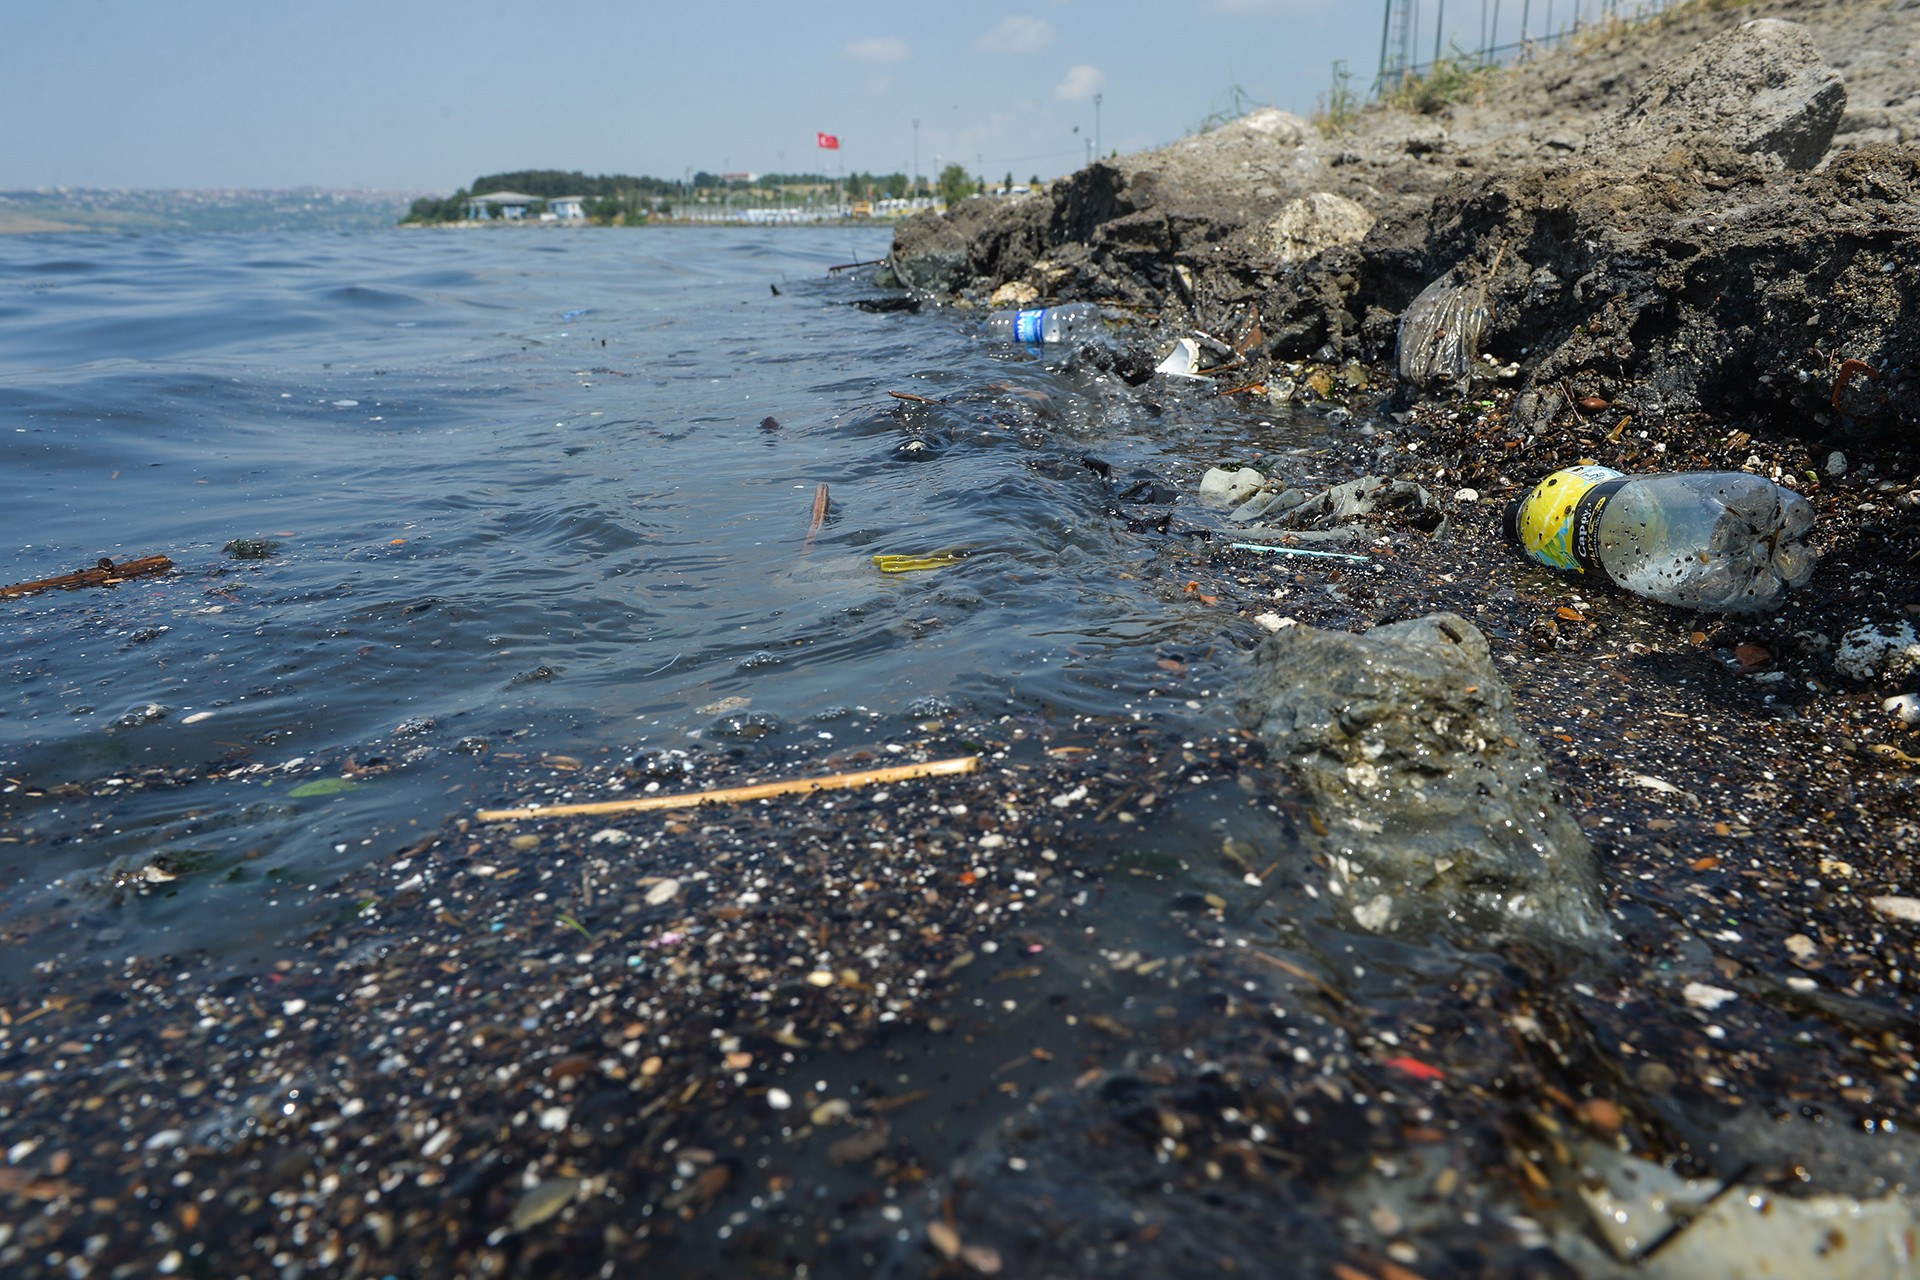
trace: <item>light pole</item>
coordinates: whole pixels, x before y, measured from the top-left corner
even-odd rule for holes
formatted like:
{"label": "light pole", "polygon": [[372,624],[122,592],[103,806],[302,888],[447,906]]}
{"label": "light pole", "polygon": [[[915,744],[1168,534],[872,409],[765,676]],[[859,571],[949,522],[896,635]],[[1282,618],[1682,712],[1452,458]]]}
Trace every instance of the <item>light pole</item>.
{"label": "light pole", "polygon": [[921,123],[920,118],[913,118],[912,123],[914,139],[913,178],[913,198],[918,199],[920,192],[920,178],[918,160],[919,153],[918,146],[918,135]]}
{"label": "light pole", "polygon": [[1096,115],[1096,125],[1094,139],[1094,154],[1104,154],[1100,143],[1101,131],[1101,107],[1103,95],[1095,92],[1093,99]]}

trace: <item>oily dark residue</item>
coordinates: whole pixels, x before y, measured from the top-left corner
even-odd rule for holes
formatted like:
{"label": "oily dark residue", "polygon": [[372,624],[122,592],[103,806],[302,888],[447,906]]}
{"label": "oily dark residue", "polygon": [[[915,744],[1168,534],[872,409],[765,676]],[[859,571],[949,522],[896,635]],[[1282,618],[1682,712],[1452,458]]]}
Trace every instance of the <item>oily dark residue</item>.
{"label": "oily dark residue", "polygon": [[[1912,456],[1866,453],[1846,477],[1801,482],[1819,510],[1820,572],[1780,615],[1747,621],[1691,617],[1524,564],[1498,540],[1496,508],[1533,477],[1587,455],[1627,470],[1737,465],[1740,440],[1680,422],[1609,440],[1604,419],[1516,437],[1495,399],[1423,408],[1346,459],[1356,470],[1383,457],[1439,494],[1477,488],[1431,533],[1402,512],[1373,516],[1368,565],[1265,557],[1137,525],[1165,545],[1164,606],[1213,616],[1236,647],[1255,643],[1260,612],[1348,630],[1450,608],[1481,626],[1599,856],[1620,945],[1603,961],[1454,937],[1421,946],[1342,933],[1315,904],[1325,873],[1292,851],[1319,821],[1247,735],[1187,743],[1132,722],[942,718],[898,752],[782,760],[796,774],[980,752],[980,776],[622,820],[447,826],[334,888],[340,919],[267,974],[225,976],[187,960],[130,962],[112,974],[46,967],[41,991],[9,1001],[0,1031],[7,1226],[0,1263],[16,1274],[100,1274],[587,1275],[669,1265],[678,1274],[1262,1274],[1280,1254],[1363,1277],[1573,1274],[1541,1247],[1577,1213],[1576,1148],[1583,1137],[1770,1189],[1872,1194],[1897,1180],[1917,1087],[1910,1026],[1914,925],[1870,904],[1911,883],[1916,735],[1837,683],[1826,657],[1835,628],[1862,611],[1913,610],[1914,525],[1872,518],[1912,499]],[[742,783],[734,757],[718,754],[612,763],[549,755],[522,803]],[[1757,1114],[1773,1137],[1733,1170],[1719,1156],[1722,1128]],[[1186,676],[1177,654],[1158,664],[1173,694]],[[1782,471],[1818,477],[1810,459],[1785,450]],[[1709,1010],[1687,995],[1702,986],[1731,994]]]}

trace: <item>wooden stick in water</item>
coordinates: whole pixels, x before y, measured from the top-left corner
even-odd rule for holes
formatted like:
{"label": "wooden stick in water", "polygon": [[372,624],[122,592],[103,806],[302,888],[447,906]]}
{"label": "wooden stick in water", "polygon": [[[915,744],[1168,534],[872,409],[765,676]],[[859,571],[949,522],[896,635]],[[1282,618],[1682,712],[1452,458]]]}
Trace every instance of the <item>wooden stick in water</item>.
{"label": "wooden stick in water", "polygon": [[736,803],[823,790],[845,789],[925,778],[969,774],[978,771],[979,757],[957,758],[807,778],[800,778],[670,796],[651,796],[611,801],[499,810],[481,810],[476,816],[483,822],[653,811],[694,807],[705,804]]}
{"label": "wooden stick in water", "polygon": [[821,482],[817,488],[809,527],[803,547],[803,552],[810,549],[815,536],[821,528],[828,513],[830,504],[829,486]]}
{"label": "wooden stick in water", "polygon": [[94,568],[47,579],[0,587],[0,599],[11,599],[50,589],[69,589],[97,585],[112,585],[130,578],[168,572],[174,567],[168,557],[155,555],[115,564],[109,558],[102,558]]}

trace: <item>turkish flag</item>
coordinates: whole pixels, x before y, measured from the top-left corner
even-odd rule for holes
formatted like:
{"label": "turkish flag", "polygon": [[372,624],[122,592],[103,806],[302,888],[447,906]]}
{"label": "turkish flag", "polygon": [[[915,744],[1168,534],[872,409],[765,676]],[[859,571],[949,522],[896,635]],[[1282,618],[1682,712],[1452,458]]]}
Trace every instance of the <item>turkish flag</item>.
{"label": "turkish flag", "polygon": [[816,135],[818,149],[839,149],[840,144],[838,136],[818,131]]}

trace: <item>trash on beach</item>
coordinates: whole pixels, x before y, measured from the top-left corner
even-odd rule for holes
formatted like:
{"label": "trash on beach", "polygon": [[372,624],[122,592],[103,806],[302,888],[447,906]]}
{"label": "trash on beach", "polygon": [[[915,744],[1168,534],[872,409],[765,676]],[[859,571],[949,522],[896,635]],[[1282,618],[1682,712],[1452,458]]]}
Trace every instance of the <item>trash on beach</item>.
{"label": "trash on beach", "polygon": [[1096,328],[1100,319],[1099,308],[1093,304],[1081,302],[1048,307],[999,311],[989,315],[983,324],[983,334],[990,342],[1029,345],[1066,343]]}
{"label": "trash on beach", "polygon": [[1352,561],[1369,562],[1371,557],[1361,554],[1322,551],[1275,545],[1244,543],[1229,544],[1232,549],[1291,556],[1338,559]]}
{"label": "trash on beach", "polygon": [[876,555],[872,557],[873,563],[883,573],[894,574],[930,570],[948,567],[967,559],[969,552],[959,549],[933,552],[923,556],[901,555]]}
{"label": "trash on beach", "polygon": [[1802,541],[1814,522],[1814,510],[1804,496],[1747,472],[1696,472],[1627,476],[1610,468],[1586,465],[1555,471],[1508,507],[1505,519],[1506,536],[1537,562],[1566,571],[1597,574],[1621,588],[1666,604],[1705,611],[1758,612],[1778,606],[1787,587],[1803,585],[1813,572],[1817,555]]}
{"label": "trash on beach", "polygon": [[132,578],[167,573],[174,567],[166,556],[156,555],[115,564],[110,558],[102,557],[95,567],[51,578],[0,587],[0,599],[12,599],[51,589],[71,590],[89,586],[111,586]]}
{"label": "trash on beach", "polygon": [[1175,344],[1171,353],[1155,367],[1155,372],[1183,378],[1202,379],[1203,375],[1197,372],[1200,362],[1199,346],[1194,338],[1181,338]]}
{"label": "trash on beach", "polygon": [[259,560],[271,558],[279,549],[281,545],[278,541],[258,538],[241,538],[232,540],[223,545],[222,551],[233,558],[243,560]]}
{"label": "trash on beach", "polygon": [[848,789],[893,782],[976,773],[980,757],[970,756],[868,770],[786,780],[666,796],[658,795],[612,801],[479,811],[477,819],[488,822],[598,814],[642,812],[744,802],[823,790]]}
{"label": "trash on beach", "polygon": [[1397,348],[1397,368],[1401,378],[1419,388],[1466,378],[1477,358],[1480,340],[1490,320],[1485,285],[1455,285],[1445,275],[1427,286],[1411,303],[1400,321]]}

